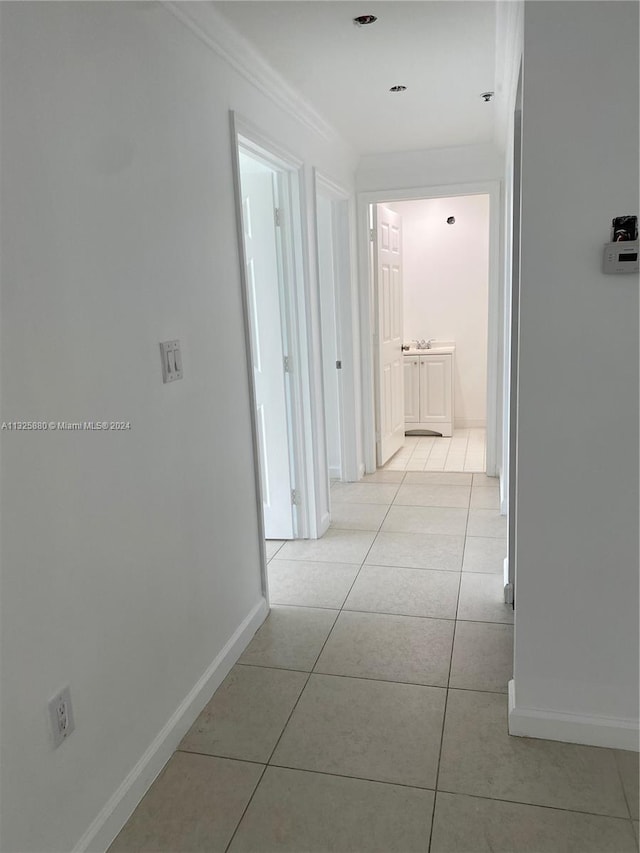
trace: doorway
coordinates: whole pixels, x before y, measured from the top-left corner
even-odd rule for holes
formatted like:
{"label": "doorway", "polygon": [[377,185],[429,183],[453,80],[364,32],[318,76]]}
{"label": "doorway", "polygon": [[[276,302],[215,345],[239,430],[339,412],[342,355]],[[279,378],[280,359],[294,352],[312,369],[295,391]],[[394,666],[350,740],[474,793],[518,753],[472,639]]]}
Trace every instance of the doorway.
{"label": "doorway", "polygon": [[[485,194],[392,202],[386,207],[401,217],[403,236],[403,279],[402,296],[403,342],[416,347],[420,341],[433,341],[430,349],[413,351],[404,357],[406,441],[415,446],[415,452],[407,463],[407,469],[484,472],[486,463],[488,280],[489,218],[489,197]],[[433,432],[445,438],[419,438]],[[409,448],[406,444],[400,457],[406,456]]]}
{"label": "doorway", "polygon": [[284,176],[256,152],[240,145],[238,154],[241,198],[244,263],[250,338],[250,351],[253,380],[262,508],[265,535],[267,539],[294,539],[298,527],[295,502],[292,498],[296,485],[295,459],[292,450],[292,386],[289,381],[290,331],[287,319],[287,292],[288,282],[282,224],[284,213],[282,203]]}
{"label": "doorway", "polygon": [[[324,431],[321,364],[318,356],[320,331],[318,296],[307,262],[305,182],[304,163],[237,114],[230,112],[240,273],[244,317],[246,360],[250,395],[256,501],[260,527],[260,539],[303,539],[320,537],[329,526],[329,488]],[[266,556],[263,549],[263,584],[266,591]]]}
{"label": "doorway", "polygon": [[353,218],[352,198],[349,192],[314,168],[317,269],[320,313],[322,374],[324,395],[324,420],[327,450],[328,475],[330,480],[356,481],[359,477],[358,456],[359,386],[356,379],[353,330],[354,302],[357,306],[357,278],[353,264],[351,223]]}
{"label": "doorway", "polygon": [[[497,422],[499,342],[498,335],[499,293],[499,184],[495,182],[441,187],[363,193],[359,196],[360,234],[360,258],[365,275],[361,279],[361,293],[363,304],[363,341],[373,341],[373,346],[362,344],[363,371],[371,380],[365,384],[364,418],[366,471],[375,472],[379,400],[379,384],[376,380],[376,351],[375,326],[378,293],[374,283],[375,254],[372,250],[372,208],[380,204],[402,214],[421,203],[429,204],[431,217],[441,228],[440,237],[431,229],[434,240],[439,239],[444,244],[446,235],[451,244],[440,261],[443,266],[448,253],[453,255],[452,261],[464,259],[464,239],[459,240],[460,248],[456,250],[456,239],[450,236],[463,233],[459,226],[479,213],[462,209],[466,197],[471,206],[484,206],[488,217],[488,235],[485,231],[485,256],[488,269],[482,317],[471,316],[458,334],[473,336],[482,323],[486,350],[486,367],[482,370],[472,355],[467,357],[467,387],[476,386],[474,409],[469,406],[465,414],[459,405],[456,412],[462,431],[473,434],[473,458],[478,456],[478,433],[482,431],[483,418],[486,425],[486,458],[482,467],[489,476],[498,476],[498,449],[501,444]],[[455,338],[442,323],[448,305],[443,304],[443,313],[434,330],[420,331],[410,325],[414,317],[425,317],[423,305],[429,297],[429,290],[421,276],[420,266],[416,261],[415,303],[410,322],[403,331],[403,340],[437,337],[442,344],[456,343]],[[430,223],[416,221],[413,231],[420,235],[416,256],[427,251],[428,245],[426,226]],[[445,295],[450,309],[454,294],[450,287]],[[460,377],[456,376],[456,388],[460,400]],[[460,209],[463,218],[456,217],[453,205]],[[464,470],[452,466],[449,470]],[[469,398],[467,391],[461,399]],[[456,457],[461,455],[456,446]]]}

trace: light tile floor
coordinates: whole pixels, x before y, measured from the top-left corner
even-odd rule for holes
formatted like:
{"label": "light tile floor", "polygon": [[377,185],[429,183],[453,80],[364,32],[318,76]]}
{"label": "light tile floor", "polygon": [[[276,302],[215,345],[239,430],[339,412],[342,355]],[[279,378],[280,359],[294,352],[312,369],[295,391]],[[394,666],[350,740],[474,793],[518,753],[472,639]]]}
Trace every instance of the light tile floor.
{"label": "light tile floor", "polygon": [[382,470],[477,472],[484,472],[486,468],[486,430],[482,428],[471,428],[467,429],[454,429],[453,436],[447,438],[430,436],[405,436],[405,445],[387,463]]}
{"label": "light tile floor", "polygon": [[511,676],[513,611],[502,603],[502,565],[506,544],[505,520],[497,513],[497,483],[481,474],[394,471],[387,468],[357,484],[333,485],[334,525],[321,541],[267,542],[271,613],[111,847],[111,853],[218,851],[290,851],[294,853],[414,853],[638,853],[638,758],[636,754],[570,744],[510,737],[507,733],[507,682]]}

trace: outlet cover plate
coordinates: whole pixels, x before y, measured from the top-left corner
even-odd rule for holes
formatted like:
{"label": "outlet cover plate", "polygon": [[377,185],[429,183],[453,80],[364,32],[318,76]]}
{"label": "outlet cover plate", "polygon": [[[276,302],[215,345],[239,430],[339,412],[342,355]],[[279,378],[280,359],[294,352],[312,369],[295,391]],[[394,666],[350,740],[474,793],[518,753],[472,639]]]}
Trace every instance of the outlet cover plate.
{"label": "outlet cover plate", "polygon": [[59,746],[73,731],[75,726],[71,701],[70,688],[67,684],[54,696],[49,701],[48,705],[54,748]]}

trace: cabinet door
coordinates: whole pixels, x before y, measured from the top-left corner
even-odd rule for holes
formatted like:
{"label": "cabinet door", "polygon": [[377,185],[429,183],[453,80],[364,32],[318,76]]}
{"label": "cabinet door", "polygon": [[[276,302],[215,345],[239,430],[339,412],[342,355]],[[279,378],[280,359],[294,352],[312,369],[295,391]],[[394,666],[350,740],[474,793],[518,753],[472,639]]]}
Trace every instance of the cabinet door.
{"label": "cabinet door", "polygon": [[451,422],[451,355],[445,355],[432,355],[420,356],[419,380],[420,384],[420,422]]}
{"label": "cabinet door", "polygon": [[415,356],[404,356],[404,399],[405,423],[418,423],[420,414],[419,409],[419,397],[420,393],[419,380],[419,357]]}

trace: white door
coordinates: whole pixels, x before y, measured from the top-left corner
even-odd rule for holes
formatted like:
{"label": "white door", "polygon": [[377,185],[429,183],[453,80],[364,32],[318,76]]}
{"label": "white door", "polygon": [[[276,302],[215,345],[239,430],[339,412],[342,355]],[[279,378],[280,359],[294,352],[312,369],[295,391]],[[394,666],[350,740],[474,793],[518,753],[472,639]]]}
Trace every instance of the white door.
{"label": "white door", "polygon": [[279,255],[279,236],[275,213],[277,206],[277,174],[269,167],[241,152],[240,163],[244,248],[255,394],[265,535],[267,539],[288,539],[294,537],[291,464],[290,457],[284,360],[282,308],[282,266]]}
{"label": "white door", "polygon": [[377,325],[374,341],[377,385],[377,465],[381,466],[404,445],[404,376],[403,353],[402,240],[400,215],[381,205],[373,207],[376,257],[375,270],[375,294],[377,305],[376,317]]}

